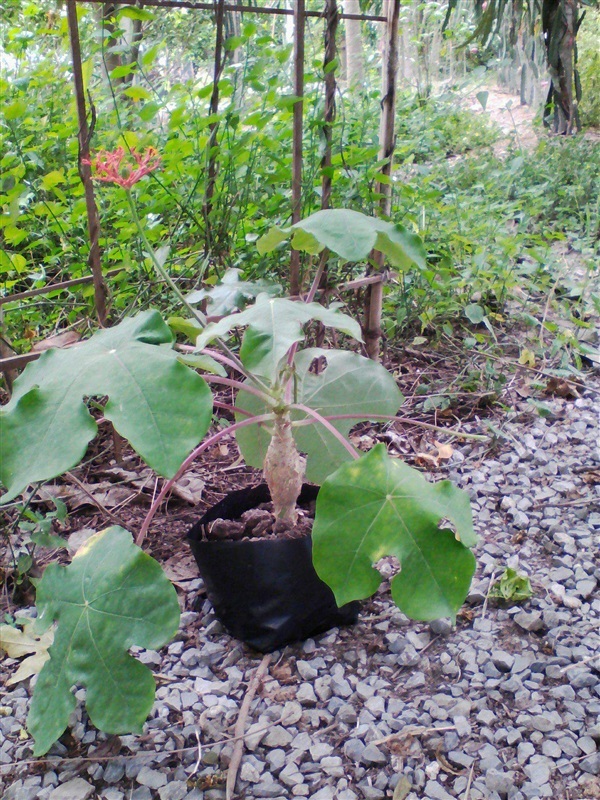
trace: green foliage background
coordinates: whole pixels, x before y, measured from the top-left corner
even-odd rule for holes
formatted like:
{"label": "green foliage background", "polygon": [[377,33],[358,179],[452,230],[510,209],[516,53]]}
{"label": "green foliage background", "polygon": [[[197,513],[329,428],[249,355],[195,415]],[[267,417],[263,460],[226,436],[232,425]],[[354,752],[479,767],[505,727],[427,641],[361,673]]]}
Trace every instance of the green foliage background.
{"label": "green foliage background", "polygon": [[[96,9],[79,7],[86,84],[97,115],[91,149],[156,146],[162,156],[162,168],[136,187],[136,197],[152,243],[171,245],[169,269],[184,291],[217,282],[227,268],[238,267],[247,279],[262,277],[286,281],[286,252],[259,257],[254,242],[273,224],[289,224],[291,168],[291,46],[285,39],[285,21],[252,15],[227,45],[229,56],[220,81],[220,114],[209,117],[214,27],[209,12],[120,10],[115,21],[118,30],[127,32],[138,17],[143,33],[138,61],[115,68],[106,79],[105,65],[115,54],[127,62],[122,39],[111,38]],[[409,273],[386,289],[386,331],[390,336],[448,323],[475,301],[497,314],[517,287],[533,281],[542,291],[553,279],[556,265],[550,244],[560,238],[591,256],[598,249],[600,153],[592,141],[544,139],[536,150],[497,157],[492,149],[499,132],[460,106],[475,82],[494,80],[478,66],[452,89],[445,86],[428,95],[405,86],[398,96],[396,166],[393,182],[393,219],[423,236],[429,251],[429,271]],[[7,4],[2,39],[4,74],[0,86],[7,100],[0,122],[0,282],[5,294],[87,274],[88,249],[83,192],[77,171],[77,125],[71,81],[66,20],[51,2]],[[376,27],[366,25],[367,79],[364,92],[339,91],[333,136],[332,205],[373,213],[377,205],[379,87]],[[152,303],[169,307],[171,299],[145,259],[121,188],[103,184],[97,187],[102,229],[103,267],[121,270],[111,281],[113,321]],[[17,351],[29,349],[29,341],[93,318],[91,287],[5,305],[4,332]],[[306,70],[304,216],[320,208],[324,100],[321,20],[308,22]],[[600,93],[597,76],[598,13],[589,12],[581,33],[580,63],[586,100],[581,110],[593,122]],[[210,124],[218,122],[219,166],[211,212],[204,210]],[[364,267],[330,264],[333,284],[359,275]],[[441,25],[439,8],[428,24]]]}

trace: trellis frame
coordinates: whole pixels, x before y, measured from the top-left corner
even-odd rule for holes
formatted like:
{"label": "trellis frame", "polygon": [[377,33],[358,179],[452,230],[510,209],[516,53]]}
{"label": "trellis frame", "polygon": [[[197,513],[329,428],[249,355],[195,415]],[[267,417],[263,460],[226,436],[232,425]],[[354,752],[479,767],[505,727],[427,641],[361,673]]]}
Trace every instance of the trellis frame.
{"label": "trellis frame", "polygon": [[[397,23],[401,0],[385,0],[386,15],[350,14],[340,11],[336,0],[324,0],[323,11],[307,10],[304,0],[295,0],[293,9],[249,5],[216,0],[212,3],[189,0],[111,0],[110,5],[161,8],[168,10],[185,9],[214,11],[216,28],[213,87],[210,104],[211,114],[218,114],[219,96],[218,84],[223,68],[224,12],[229,11],[270,15],[294,16],[294,92],[297,97],[303,97],[305,23],[307,18],[322,18],[325,22],[324,49],[324,67],[335,58],[335,39],[339,19],[349,19],[385,23],[387,27],[387,53],[394,51],[393,38],[397,36]],[[84,87],[81,47],[77,17],[77,5],[107,5],[106,0],[66,0],[66,6],[73,72],[74,91],[78,116],[79,172],[84,188],[90,246],[89,261],[91,275],[0,298],[2,305],[17,299],[35,295],[42,295],[87,283],[93,283],[96,314],[101,327],[106,324],[108,291],[104,279],[115,272],[102,273],[99,244],[100,224],[90,167],[82,162],[89,159],[93,122],[90,130]],[[395,97],[397,65],[383,63],[384,89],[380,135],[380,156],[389,159],[381,173],[390,175],[394,141],[393,101]],[[303,99],[293,105],[292,183],[291,223],[299,222],[301,216],[303,155],[302,146],[303,122]],[[352,281],[347,288],[368,285],[370,299],[364,325],[370,341],[368,349],[371,357],[377,357],[380,333],[382,273],[376,271],[364,280]],[[335,71],[325,71],[325,87],[326,97],[324,127],[325,149],[322,161],[323,167],[331,164],[331,129],[335,116]],[[216,148],[212,147],[208,167],[208,178],[203,207],[205,218],[210,214],[217,170]],[[290,295],[301,295],[300,252],[293,249],[290,266]],[[36,354],[0,359],[0,372],[7,372],[35,358]],[[322,209],[330,206],[331,178],[324,174],[322,184]],[[379,184],[383,197],[381,209],[384,214],[389,214],[389,182]],[[218,121],[210,127],[211,142],[216,143],[218,135]],[[325,272],[325,258],[320,263],[320,271]]]}

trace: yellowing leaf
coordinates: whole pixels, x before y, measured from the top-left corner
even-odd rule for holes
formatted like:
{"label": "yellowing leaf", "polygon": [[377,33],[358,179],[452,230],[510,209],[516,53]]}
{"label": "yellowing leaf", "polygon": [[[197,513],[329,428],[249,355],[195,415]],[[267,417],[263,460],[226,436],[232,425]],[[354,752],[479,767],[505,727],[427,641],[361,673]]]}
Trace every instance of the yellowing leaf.
{"label": "yellowing leaf", "polygon": [[49,657],[46,647],[23,660],[18,669],[7,681],[7,685],[13,685],[29,678],[39,673]]}
{"label": "yellowing leaf", "polygon": [[519,360],[519,364],[528,366],[535,367],[535,354],[530,350],[524,347],[520,355]]}
{"label": "yellowing leaf", "polygon": [[7,685],[12,685],[39,673],[49,656],[47,651],[54,639],[54,628],[50,629],[40,636],[32,632],[34,620],[27,620],[24,624],[22,629],[6,625],[0,626],[0,649],[5,651],[10,658],[21,658],[25,655],[29,655],[21,664],[16,672],[6,681]]}

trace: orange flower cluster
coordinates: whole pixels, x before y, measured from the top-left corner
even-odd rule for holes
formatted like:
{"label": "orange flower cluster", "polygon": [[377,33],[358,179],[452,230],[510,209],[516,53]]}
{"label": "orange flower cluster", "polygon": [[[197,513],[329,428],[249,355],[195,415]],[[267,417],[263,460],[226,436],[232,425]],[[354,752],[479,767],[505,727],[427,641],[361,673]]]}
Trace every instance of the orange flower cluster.
{"label": "orange flower cluster", "polygon": [[96,180],[109,183],[113,183],[129,189],[142,178],[159,167],[160,163],[160,156],[155,148],[149,146],[142,155],[132,148],[131,153],[134,163],[129,159],[123,160],[126,152],[122,146],[113,151],[100,151],[91,159],[82,159],[82,163],[89,165],[92,169]]}

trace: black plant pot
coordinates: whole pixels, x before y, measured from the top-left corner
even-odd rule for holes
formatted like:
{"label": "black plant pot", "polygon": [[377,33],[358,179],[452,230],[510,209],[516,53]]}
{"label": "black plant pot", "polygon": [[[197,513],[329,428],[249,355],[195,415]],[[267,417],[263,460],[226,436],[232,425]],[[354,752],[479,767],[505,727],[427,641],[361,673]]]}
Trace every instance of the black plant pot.
{"label": "black plant pot", "polygon": [[[218,518],[236,519],[249,510],[270,499],[268,487],[263,483],[256,487],[233,492],[208,511],[189,531],[188,538],[209,598],[217,616],[231,634],[261,652],[270,652],[284,645],[325,631],[333,627],[356,623],[359,603],[353,602],[338,608],[331,590],[316,574],[312,561],[312,542],[310,534],[301,538],[279,539],[255,539],[236,541],[213,541],[203,539],[205,525]],[[299,505],[315,499],[319,488],[305,484],[299,499]]]}

